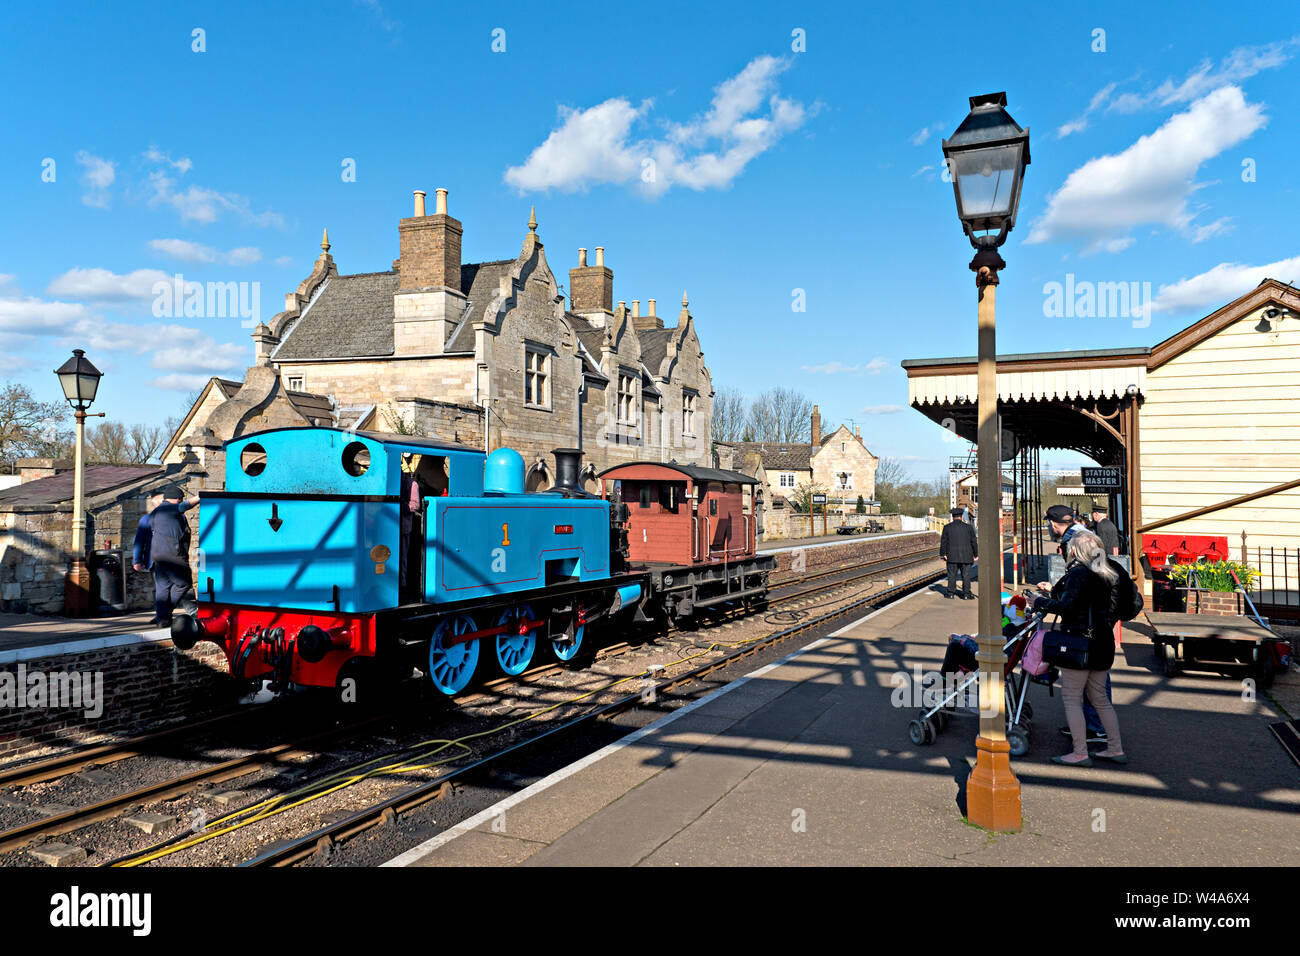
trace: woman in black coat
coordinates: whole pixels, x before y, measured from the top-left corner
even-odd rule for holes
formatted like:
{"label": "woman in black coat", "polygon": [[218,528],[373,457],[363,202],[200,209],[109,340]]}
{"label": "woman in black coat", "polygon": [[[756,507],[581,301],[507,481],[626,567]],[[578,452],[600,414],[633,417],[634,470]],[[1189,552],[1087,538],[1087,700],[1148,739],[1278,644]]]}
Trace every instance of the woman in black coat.
{"label": "woman in black coat", "polygon": [[1051,758],[1056,764],[1092,766],[1087,748],[1083,700],[1085,692],[1097,712],[1106,731],[1109,746],[1095,755],[1099,758],[1122,764],[1128,762],[1123,750],[1117,716],[1106,694],[1107,673],[1114,663],[1114,627],[1118,594],[1117,587],[1122,569],[1108,561],[1101,540],[1092,532],[1080,531],[1071,537],[1067,546],[1067,572],[1051,590],[1051,595],[1038,598],[1034,603],[1033,611],[1059,614],[1058,630],[1089,637],[1087,670],[1060,668],[1063,702],[1073,741],[1073,753]]}

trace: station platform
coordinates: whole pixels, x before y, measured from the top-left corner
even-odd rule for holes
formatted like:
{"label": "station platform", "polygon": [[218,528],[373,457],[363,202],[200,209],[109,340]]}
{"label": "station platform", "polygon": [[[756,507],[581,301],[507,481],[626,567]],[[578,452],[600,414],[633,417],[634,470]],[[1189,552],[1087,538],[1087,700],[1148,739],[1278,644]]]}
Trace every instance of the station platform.
{"label": "station platform", "polygon": [[[906,734],[915,706],[894,706],[895,686],[910,682],[914,667],[937,672],[950,633],[974,631],[977,603],[943,599],[935,590],[923,590],[861,619],[559,771],[393,859],[387,866],[510,865],[951,865],[1223,866],[1300,864],[1300,772],[1267,728],[1282,717],[1267,699],[1246,699],[1240,678],[1194,673],[1169,681],[1158,668],[1146,625],[1126,626],[1124,648],[1111,675],[1129,765],[1082,768],[1050,764],[1050,756],[1068,751],[1061,701],[1039,686],[1030,691],[1036,714],[1029,753],[1011,763],[1022,784],[1023,830],[997,835],[966,824],[958,802],[974,755],[977,718],[956,716],[933,746],[916,747]],[[1295,673],[1277,678],[1295,692]]]}
{"label": "station platform", "polygon": [[171,640],[168,630],[150,625],[153,611],[139,611],[112,617],[79,619],[19,614],[0,614],[0,665],[37,657],[48,657],[147,642]]}

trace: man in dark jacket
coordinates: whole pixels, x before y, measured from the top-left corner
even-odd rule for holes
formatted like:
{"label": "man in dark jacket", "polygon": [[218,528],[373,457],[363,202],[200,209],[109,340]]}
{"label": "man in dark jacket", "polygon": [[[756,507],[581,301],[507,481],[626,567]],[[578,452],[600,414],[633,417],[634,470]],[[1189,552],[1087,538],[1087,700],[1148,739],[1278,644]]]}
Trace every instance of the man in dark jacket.
{"label": "man in dark jacket", "polygon": [[956,587],[957,576],[960,572],[963,584],[962,599],[974,599],[971,584],[971,568],[978,555],[978,546],[975,532],[972,526],[962,520],[963,510],[955,508],[951,510],[952,520],[944,528],[941,535],[940,556],[947,564],[947,587],[944,597],[951,599],[957,594]]}
{"label": "man in dark jacket", "polygon": [[155,582],[156,619],[163,628],[170,626],[173,609],[180,604],[185,594],[192,586],[189,558],[190,530],[183,513],[200,502],[197,495],[184,500],[179,486],[172,486],[164,491],[163,502],[150,514],[150,553]]}
{"label": "man in dark jacket", "polygon": [[1114,556],[1120,554],[1120,542],[1118,530],[1108,517],[1108,505],[1104,503],[1095,503],[1092,507],[1092,516],[1097,536],[1101,539],[1107,556]]}
{"label": "man in dark jacket", "polygon": [[[151,514],[161,502],[163,498],[161,493],[155,492],[147,495],[145,510],[139,520],[133,544],[132,566],[135,571],[142,573],[152,571],[151,546],[152,541],[151,522]],[[150,625],[158,625],[160,620],[156,617],[150,621]]]}

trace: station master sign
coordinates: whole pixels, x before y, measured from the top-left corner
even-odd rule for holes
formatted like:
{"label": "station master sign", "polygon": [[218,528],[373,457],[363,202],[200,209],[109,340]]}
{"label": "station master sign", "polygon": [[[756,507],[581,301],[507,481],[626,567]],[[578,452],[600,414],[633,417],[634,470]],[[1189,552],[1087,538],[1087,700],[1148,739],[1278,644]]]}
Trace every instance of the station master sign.
{"label": "station master sign", "polygon": [[1118,491],[1121,487],[1121,469],[1114,467],[1081,467],[1081,477],[1085,495],[1106,494],[1113,491]]}

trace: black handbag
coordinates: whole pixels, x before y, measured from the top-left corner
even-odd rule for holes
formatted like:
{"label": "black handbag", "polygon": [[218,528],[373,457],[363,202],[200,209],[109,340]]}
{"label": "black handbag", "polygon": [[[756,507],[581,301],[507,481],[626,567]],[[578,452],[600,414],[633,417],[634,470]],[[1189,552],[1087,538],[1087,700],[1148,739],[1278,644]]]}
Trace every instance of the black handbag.
{"label": "black handbag", "polygon": [[1089,611],[1089,634],[1080,635],[1056,630],[1049,631],[1044,634],[1042,645],[1042,659],[1046,662],[1062,668],[1080,670],[1091,670],[1090,661],[1090,654],[1092,622],[1092,611],[1090,606]]}
{"label": "black handbag", "polygon": [[1089,651],[1091,640],[1088,636],[1052,630],[1044,633],[1042,644],[1042,659],[1046,662],[1059,667],[1078,670],[1089,670]]}

